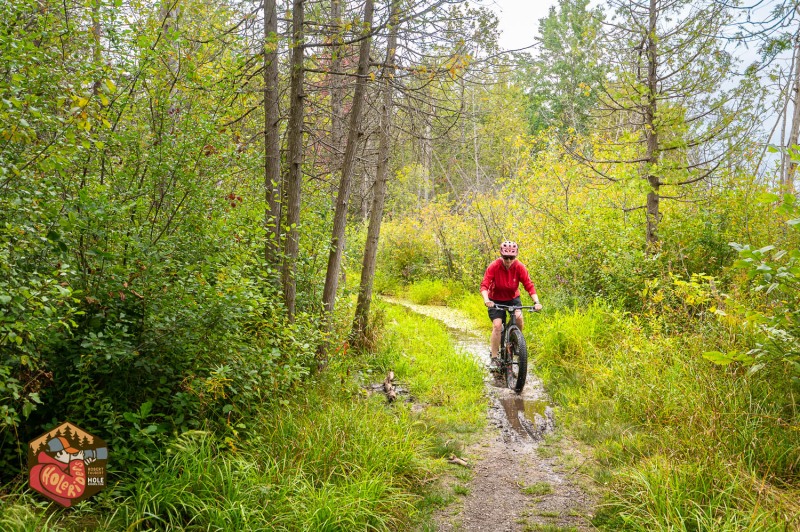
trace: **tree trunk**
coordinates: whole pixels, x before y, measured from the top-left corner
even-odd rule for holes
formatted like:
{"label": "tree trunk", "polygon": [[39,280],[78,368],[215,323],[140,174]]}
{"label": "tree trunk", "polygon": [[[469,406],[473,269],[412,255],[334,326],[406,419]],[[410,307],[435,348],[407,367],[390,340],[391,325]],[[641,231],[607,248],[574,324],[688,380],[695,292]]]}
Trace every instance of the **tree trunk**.
{"label": "tree trunk", "polygon": [[[170,73],[174,76],[178,75],[179,64],[178,57],[179,52],[174,42],[175,37],[171,34],[177,30],[178,20],[180,13],[180,8],[176,3],[166,0],[162,0],[160,7],[159,15],[162,22],[161,35],[173,40],[171,53],[166,53],[166,63]],[[174,92],[174,86],[171,93]]]}
{"label": "tree trunk", "polygon": [[[101,0],[95,0],[92,6],[92,13],[91,17],[92,29],[93,63],[93,68],[97,69],[96,72],[101,68],[102,60],[102,47],[101,40],[102,32],[100,19],[101,17],[100,8]],[[93,84],[93,94],[98,94],[101,84],[100,75],[95,74],[96,78]]]}
{"label": "tree trunk", "polygon": [[338,284],[339,273],[344,243],[344,237],[356,149],[361,136],[361,130],[362,124],[361,113],[365,96],[369,63],[369,57],[371,38],[367,36],[372,30],[372,24],[374,8],[374,0],[366,0],[364,11],[364,37],[360,44],[358,74],[350,116],[350,122],[346,147],[342,167],[331,241],[331,249],[329,255],[323,298],[324,312],[329,315],[333,312]]}
{"label": "tree trunk", "polygon": [[[336,28],[333,38],[333,45],[331,49],[330,97],[331,107],[331,122],[330,153],[331,157],[330,168],[338,167],[341,162],[340,155],[342,151],[344,124],[343,108],[344,94],[344,77],[342,72],[343,58],[345,47],[341,45],[342,39],[342,27],[341,0],[331,0],[331,19]],[[331,179],[331,200],[334,207],[336,192]]]}
{"label": "tree trunk", "polygon": [[650,0],[649,21],[646,56],[648,69],[647,76],[647,101],[645,111],[645,117],[646,153],[645,158],[646,178],[650,186],[650,191],[647,196],[646,213],[647,220],[646,239],[649,246],[658,242],[658,227],[660,216],[659,208],[660,198],[659,194],[660,180],[658,176],[653,173],[658,162],[659,156],[659,141],[655,124],[657,109],[657,57],[656,38],[657,0]]}
{"label": "tree trunk", "polygon": [[800,136],[800,37],[797,37],[795,43],[793,73],[793,87],[791,91],[793,106],[793,113],[788,141],[783,156],[786,160],[783,165],[784,171],[782,178],[782,192],[789,193],[794,193],[794,178],[798,164],[797,160],[800,155],[795,148],[798,144],[798,136]]}
{"label": "tree trunk", "polygon": [[387,43],[386,61],[382,78],[385,83],[380,117],[378,162],[373,193],[373,198],[362,266],[360,285],[355,316],[351,332],[351,340],[357,345],[362,342],[369,316],[380,231],[388,180],[389,153],[391,137],[393,102],[392,81],[395,69],[394,65],[397,42],[399,11],[399,0],[391,0],[390,31]]}
{"label": "tree trunk", "polygon": [[290,101],[290,114],[287,133],[288,139],[287,217],[287,224],[289,228],[285,244],[285,255],[282,276],[285,302],[289,319],[293,321],[295,312],[296,296],[296,284],[295,279],[296,263],[299,250],[299,231],[302,177],[304,97],[303,89],[304,75],[303,61],[304,57],[304,0],[293,0],[293,17],[291,72]]}
{"label": "tree trunk", "polygon": [[279,124],[280,116],[278,78],[278,58],[277,11],[276,0],[264,0],[264,97],[265,131],[264,136],[265,148],[264,187],[267,205],[265,220],[266,239],[265,258],[267,263],[275,263],[280,244],[281,200],[280,147]]}

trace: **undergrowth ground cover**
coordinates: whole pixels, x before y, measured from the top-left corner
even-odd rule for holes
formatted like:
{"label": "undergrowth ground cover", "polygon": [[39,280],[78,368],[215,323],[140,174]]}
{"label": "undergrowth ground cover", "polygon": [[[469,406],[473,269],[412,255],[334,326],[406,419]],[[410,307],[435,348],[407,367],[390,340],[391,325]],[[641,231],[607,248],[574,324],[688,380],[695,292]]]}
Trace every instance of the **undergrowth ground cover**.
{"label": "undergrowth ground cover", "polygon": [[[390,306],[377,310],[384,324],[376,354],[342,354],[331,360],[327,369],[315,375],[293,400],[261,409],[251,424],[255,428],[234,444],[209,431],[196,430],[183,433],[157,459],[145,465],[139,478],[112,479],[112,486],[92,500],[66,511],[41,501],[20,484],[4,497],[0,511],[0,529],[5,530],[372,530],[399,530],[422,526],[434,508],[454,496],[435,481],[448,466],[442,458],[460,452],[460,444],[482,429],[485,422],[482,370],[476,362],[453,347],[443,326],[434,320],[414,315],[402,308]],[[381,381],[389,369],[394,369],[398,384],[409,392],[390,406],[382,394],[368,393],[369,383]],[[419,407],[402,399],[410,396]]]}
{"label": "undergrowth ground cover", "polygon": [[800,436],[796,397],[779,369],[752,375],[740,367],[718,367],[702,357],[704,349],[720,342],[713,327],[699,327],[679,335],[665,334],[659,320],[645,322],[599,302],[585,308],[552,313],[534,327],[535,341],[528,342],[535,352],[535,365],[553,399],[561,406],[561,417],[569,431],[595,448],[596,465],[593,473],[596,481],[609,486],[609,495],[595,523],[608,530],[800,530],[800,493],[797,488],[800,477]]}

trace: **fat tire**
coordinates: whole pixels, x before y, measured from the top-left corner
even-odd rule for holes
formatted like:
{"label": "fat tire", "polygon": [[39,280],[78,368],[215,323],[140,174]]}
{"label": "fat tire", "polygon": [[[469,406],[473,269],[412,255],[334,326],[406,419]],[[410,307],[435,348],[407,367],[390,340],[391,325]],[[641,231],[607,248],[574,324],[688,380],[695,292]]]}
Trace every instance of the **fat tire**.
{"label": "fat tire", "polygon": [[[507,386],[517,393],[521,393],[525,385],[527,374],[527,345],[521,331],[515,326],[509,330],[507,345],[510,349],[511,356],[506,367],[506,378]],[[518,368],[516,376],[514,373],[513,364],[513,360],[516,355]]]}

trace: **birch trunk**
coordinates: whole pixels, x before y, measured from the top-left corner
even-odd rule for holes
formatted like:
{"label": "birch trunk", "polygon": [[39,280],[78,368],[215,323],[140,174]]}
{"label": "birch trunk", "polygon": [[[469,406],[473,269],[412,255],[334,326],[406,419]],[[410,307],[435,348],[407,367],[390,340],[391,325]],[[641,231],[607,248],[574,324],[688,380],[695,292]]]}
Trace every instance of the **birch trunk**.
{"label": "birch trunk", "polygon": [[800,134],[800,37],[795,42],[793,73],[793,86],[791,92],[793,104],[793,112],[789,136],[784,154],[785,159],[783,176],[782,191],[786,193],[794,193],[794,178],[798,164],[797,160],[800,155],[794,146],[798,146],[798,137]]}

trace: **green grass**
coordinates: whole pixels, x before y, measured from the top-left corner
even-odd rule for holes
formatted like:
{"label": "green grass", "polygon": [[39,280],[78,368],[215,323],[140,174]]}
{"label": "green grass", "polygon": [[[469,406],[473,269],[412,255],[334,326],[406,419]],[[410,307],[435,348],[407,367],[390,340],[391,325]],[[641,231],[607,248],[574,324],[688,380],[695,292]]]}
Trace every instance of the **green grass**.
{"label": "green grass", "polygon": [[657,321],[642,324],[634,318],[599,304],[585,310],[557,313],[534,325],[538,341],[534,346],[536,366],[554,400],[563,407],[564,425],[576,436],[595,447],[595,479],[613,489],[595,524],[611,530],[779,530],[800,527],[800,522],[791,520],[800,513],[800,442],[796,396],[782,375],[750,375],[736,367],[720,368],[702,359],[702,352],[727,340],[712,324],[699,324],[679,336]]}
{"label": "green grass", "polygon": [[478,293],[467,292],[458,295],[448,302],[448,306],[458,309],[469,317],[475,329],[480,330],[486,333],[490,333],[492,328],[492,324],[488,317],[487,309],[483,302],[482,296]]}
{"label": "green grass", "polygon": [[455,484],[453,487],[453,491],[456,495],[465,496],[469,495],[470,491],[470,489],[466,486],[459,484]]}
{"label": "green grass", "polygon": [[527,495],[540,496],[552,493],[553,489],[551,484],[547,482],[536,482],[536,483],[522,487],[521,492]]}
{"label": "green grass", "polygon": [[550,524],[546,524],[526,523],[523,529],[524,532],[577,532],[577,528],[573,527],[564,527]]}
{"label": "green grass", "polygon": [[[445,465],[432,457],[434,438],[419,426],[408,408],[388,408],[379,397],[369,400],[345,396],[330,398],[330,390],[312,391],[302,401],[276,411],[266,412],[259,425],[263,431],[237,451],[221,447],[212,434],[197,432],[181,436],[152,471],[121,491],[99,515],[95,515],[90,529],[123,530],[135,522],[140,529],[161,530],[395,530],[407,528],[420,520],[418,506],[423,500],[426,486]],[[0,520],[2,530],[38,530],[49,521],[45,513],[18,504]],[[64,519],[50,519],[54,530],[70,530],[87,521],[80,511],[72,513],[57,511]]]}

